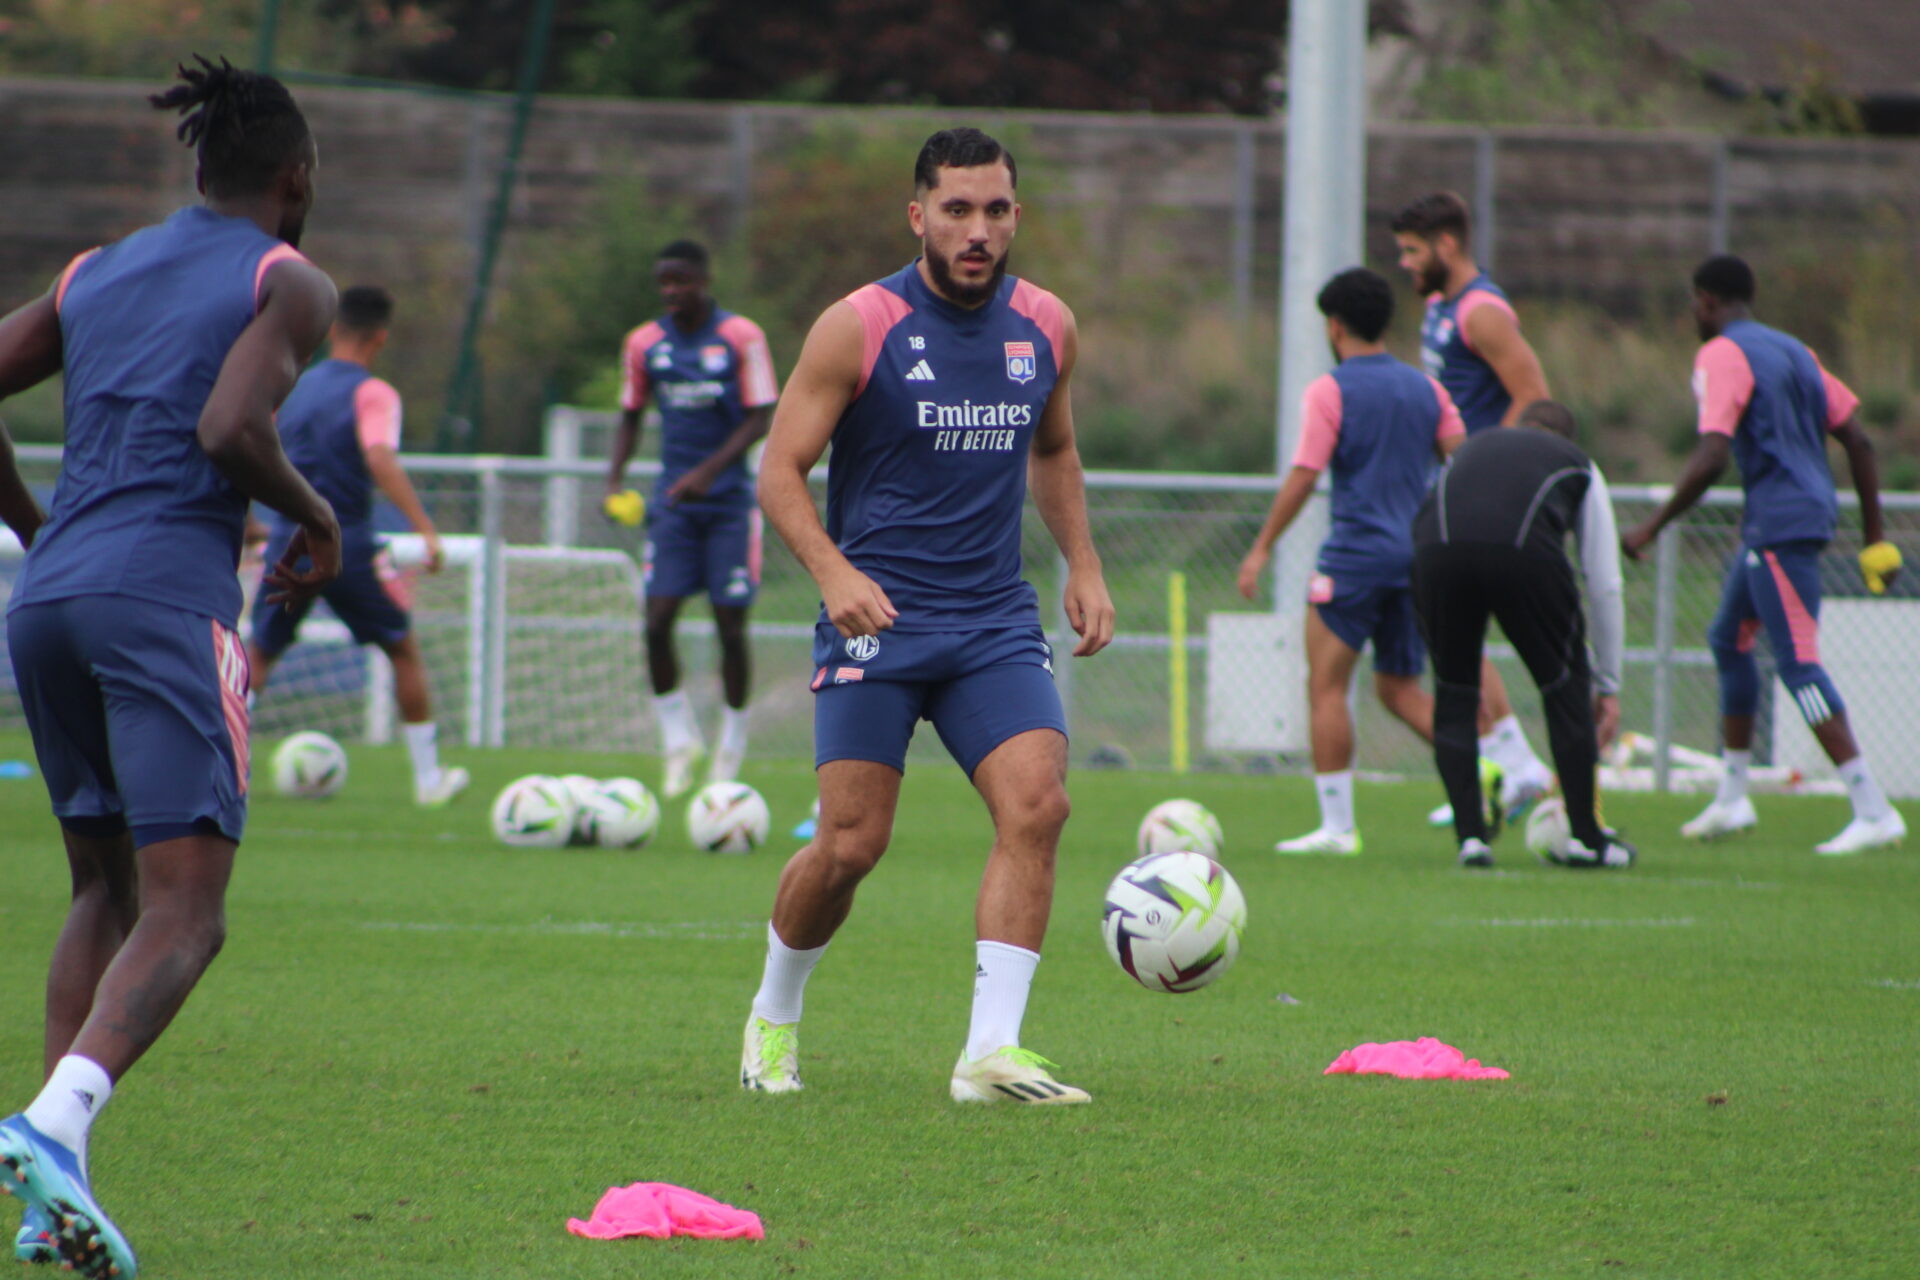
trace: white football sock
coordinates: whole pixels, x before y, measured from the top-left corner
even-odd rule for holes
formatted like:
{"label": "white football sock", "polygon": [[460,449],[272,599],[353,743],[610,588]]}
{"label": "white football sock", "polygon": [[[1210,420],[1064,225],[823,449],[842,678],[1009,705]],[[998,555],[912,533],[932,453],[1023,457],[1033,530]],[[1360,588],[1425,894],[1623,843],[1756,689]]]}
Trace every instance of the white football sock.
{"label": "white football sock", "polygon": [[87,1144],[91,1125],[111,1097],[114,1085],[105,1070],[93,1061],[78,1055],[69,1054],[60,1059],[39,1095],[23,1114],[38,1131],[76,1153],[83,1170],[87,1167]]}
{"label": "white football sock", "polygon": [[1724,772],[1717,791],[1714,803],[1723,806],[1735,804],[1747,796],[1749,773],[1752,755],[1751,750],[1723,749]]}
{"label": "white football sock", "polygon": [[744,757],[747,751],[750,714],[750,707],[737,709],[723,706],[718,749],[722,752],[732,753]]}
{"label": "white football sock", "polygon": [[1004,1047],[1020,1045],[1020,1029],[1040,954],[1009,944],[984,940],[976,942],[976,982],[966,1054],[968,1061],[976,1061]]}
{"label": "white football sock", "polygon": [[1322,829],[1335,834],[1351,831],[1355,828],[1353,798],[1353,771],[1349,769],[1341,771],[1315,774],[1315,786],[1320,808]]}
{"label": "white football sock", "polygon": [[1868,767],[1864,755],[1859,755],[1835,768],[1846,786],[1856,818],[1871,822],[1881,821],[1890,813],[1891,807]]}
{"label": "white football sock", "polygon": [[654,697],[654,704],[662,741],[663,752],[670,755],[700,745],[700,735],[690,702],[684,690],[677,690]]}
{"label": "white football sock", "polygon": [[411,759],[416,787],[430,787],[440,780],[440,767],[437,760],[437,727],[433,721],[408,723],[402,725],[403,736]]}
{"label": "white football sock", "polygon": [[1495,723],[1490,732],[1479,740],[1481,754],[1490,757],[1510,778],[1549,772],[1533,751],[1527,739],[1524,727],[1516,715],[1510,714]]}
{"label": "white football sock", "polygon": [[784,945],[770,921],[767,929],[768,947],[761,985],[753,1000],[752,1013],[776,1025],[801,1021],[805,983],[829,944],[809,949],[795,949]]}

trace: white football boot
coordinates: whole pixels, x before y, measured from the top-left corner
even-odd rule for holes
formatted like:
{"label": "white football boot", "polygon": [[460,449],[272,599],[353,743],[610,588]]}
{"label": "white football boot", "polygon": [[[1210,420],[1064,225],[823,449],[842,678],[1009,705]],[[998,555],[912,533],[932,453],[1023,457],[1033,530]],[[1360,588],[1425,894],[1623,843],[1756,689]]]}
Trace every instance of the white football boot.
{"label": "white football boot", "polygon": [[1723,803],[1716,799],[1696,817],[1682,825],[1679,833],[1688,840],[1714,840],[1753,828],[1757,825],[1757,814],[1750,798],[1743,796],[1732,803]]}
{"label": "white football boot", "polygon": [[1316,855],[1355,856],[1361,853],[1363,844],[1357,828],[1343,832],[1334,832],[1322,827],[1304,836],[1279,842],[1273,847],[1276,853],[1294,855]]}
{"label": "white football boot", "polygon": [[1554,775],[1542,765],[1519,773],[1511,774],[1495,781],[1500,802],[1508,821],[1519,823],[1534,803],[1551,793],[1554,785]]}
{"label": "white football boot", "polygon": [[1477,838],[1469,838],[1461,843],[1457,857],[1457,865],[1463,868],[1476,869],[1492,868],[1495,864],[1494,857],[1487,843]]}
{"label": "white football boot", "polygon": [[662,799],[674,799],[690,790],[694,783],[698,764],[706,753],[703,744],[696,743],[667,754],[661,790]]}
{"label": "white football boot", "polygon": [[465,790],[471,782],[469,771],[463,767],[442,767],[433,783],[423,785],[416,783],[415,792],[416,805],[430,809],[443,807]]}
{"label": "white football boot", "polygon": [[963,1052],[956,1064],[950,1085],[953,1101],[989,1103],[1010,1101],[1031,1105],[1065,1105],[1091,1102],[1090,1094],[1076,1087],[1058,1082],[1048,1070],[1057,1065],[1029,1050],[1013,1046],[1005,1046],[975,1061],[969,1061]]}
{"label": "white football boot", "polygon": [[1432,827],[1449,827],[1453,825],[1453,810],[1451,804],[1442,804],[1429,812],[1427,816],[1427,824]]}
{"label": "white football boot", "polygon": [[742,1088],[752,1092],[783,1093],[800,1091],[803,1087],[797,1066],[798,1023],[778,1024],[750,1014],[745,1031],[740,1080]]}
{"label": "white football boot", "polygon": [[1824,856],[1846,856],[1877,848],[1900,845],[1907,834],[1906,823],[1898,812],[1890,808],[1885,817],[1877,820],[1867,820],[1856,817],[1834,838],[1816,846],[1815,853]]}

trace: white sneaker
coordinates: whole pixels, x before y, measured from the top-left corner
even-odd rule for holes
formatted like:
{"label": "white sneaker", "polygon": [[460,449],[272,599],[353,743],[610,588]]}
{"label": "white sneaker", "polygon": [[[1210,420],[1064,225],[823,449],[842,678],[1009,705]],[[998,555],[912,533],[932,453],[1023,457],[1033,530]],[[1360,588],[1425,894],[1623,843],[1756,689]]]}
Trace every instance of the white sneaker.
{"label": "white sneaker", "polygon": [[1009,1100],[1032,1105],[1063,1105],[1087,1103],[1092,1099],[1086,1091],[1057,1082],[1048,1069],[1057,1066],[1032,1051],[1007,1045],[975,1061],[969,1061],[963,1052],[955,1067],[950,1086],[953,1101],[991,1103]]}
{"label": "white sneaker", "polygon": [[1357,829],[1340,832],[1332,832],[1323,827],[1301,837],[1279,842],[1274,846],[1275,852],[1283,854],[1318,854],[1342,856],[1356,856],[1362,851],[1362,841]]}
{"label": "white sneaker", "polygon": [[1493,854],[1485,842],[1477,838],[1470,838],[1461,843],[1457,858],[1457,865],[1463,868],[1477,869],[1492,868],[1495,864]]}
{"label": "white sneaker", "polygon": [[737,780],[744,758],[744,752],[717,747],[712,755],[707,774],[708,783],[732,781]]}
{"label": "white sneaker", "polygon": [[471,781],[469,771],[463,767],[441,768],[437,778],[433,783],[424,786],[416,784],[415,792],[416,804],[421,807],[432,808],[443,807],[467,788]]}
{"label": "white sneaker", "polygon": [[1846,856],[1872,849],[1901,844],[1908,832],[1903,817],[1895,810],[1889,809],[1886,816],[1877,820],[1867,820],[1856,817],[1834,838],[1816,846],[1815,853],[1825,856]]}
{"label": "white sneaker", "polygon": [[1732,803],[1722,803],[1717,799],[1698,815],[1680,828],[1680,834],[1685,838],[1697,840],[1713,840],[1753,828],[1757,825],[1757,814],[1750,798],[1743,796]]}
{"label": "white sneaker", "polygon": [[745,1031],[740,1080],[743,1089],[754,1092],[781,1093],[801,1091],[802,1085],[797,1065],[798,1023],[776,1024],[755,1015],[750,1015]]}
{"label": "white sneaker", "polygon": [[1611,834],[1598,855],[1577,838],[1570,838],[1563,856],[1555,861],[1560,865],[1578,869],[1620,869],[1633,866],[1637,860],[1637,847]]}
{"label": "white sneaker", "polygon": [[1453,810],[1451,804],[1442,804],[1428,813],[1427,822],[1430,827],[1449,827],[1453,825]]}
{"label": "white sneaker", "polygon": [[690,790],[694,782],[697,765],[705,753],[704,747],[698,743],[667,754],[661,791],[663,799],[673,799]]}

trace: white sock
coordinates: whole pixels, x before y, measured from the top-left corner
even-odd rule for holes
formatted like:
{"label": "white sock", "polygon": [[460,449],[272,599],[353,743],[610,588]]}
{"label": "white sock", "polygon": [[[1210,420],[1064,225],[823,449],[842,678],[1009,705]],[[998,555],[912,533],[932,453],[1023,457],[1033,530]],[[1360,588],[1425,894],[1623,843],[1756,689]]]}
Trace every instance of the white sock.
{"label": "white sock", "polygon": [[1010,944],[983,940],[976,943],[976,980],[966,1055],[968,1061],[976,1061],[1006,1046],[1019,1046],[1020,1032],[1039,954]]}
{"label": "white sock", "polygon": [[767,932],[768,948],[761,985],[753,1000],[752,1011],[755,1015],[775,1024],[797,1023],[801,1019],[805,983],[829,944],[803,950],[789,947],[780,939],[770,921]]}
{"label": "white sock", "polygon": [[1355,828],[1353,800],[1353,771],[1348,769],[1343,771],[1315,774],[1315,785],[1320,807],[1322,829],[1332,833],[1346,833]]}
{"label": "white sock", "polygon": [[1481,754],[1489,757],[1510,777],[1547,772],[1546,766],[1533,751],[1527,739],[1524,727],[1516,715],[1510,714],[1495,723],[1490,732],[1479,740]]}
{"label": "white sock", "polygon": [[1751,750],[1737,750],[1724,747],[1722,756],[1724,771],[1715,799],[1715,805],[1733,805],[1746,797],[1748,790],[1749,771],[1752,755]]}
{"label": "white sock", "polygon": [[1869,770],[1864,755],[1859,755],[1843,764],[1836,766],[1837,771],[1847,788],[1856,818],[1871,822],[1882,821],[1891,811],[1891,806]]}
{"label": "white sock", "polygon": [[750,714],[750,707],[737,709],[723,706],[718,750],[744,757],[747,749]]}
{"label": "white sock", "polygon": [[673,754],[699,745],[700,735],[686,691],[678,690],[655,696],[654,703],[664,753]]}
{"label": "white sock", "polygon": [[437,728],[433,721],[403,724],[402,731],[411,760],[417,788],[431,786],[440,779],[440,769],[437,759]]}
{"label": "white sock", "polygon": [[83,1170],[87,1164],[87,1144],[90,1126],[112,1096],[113,1083],[104,1069],[91,1060],[78,1055],[70,1054],[60,1059],[40,1093],[23,1114],[38,1131],[76,1153]]}

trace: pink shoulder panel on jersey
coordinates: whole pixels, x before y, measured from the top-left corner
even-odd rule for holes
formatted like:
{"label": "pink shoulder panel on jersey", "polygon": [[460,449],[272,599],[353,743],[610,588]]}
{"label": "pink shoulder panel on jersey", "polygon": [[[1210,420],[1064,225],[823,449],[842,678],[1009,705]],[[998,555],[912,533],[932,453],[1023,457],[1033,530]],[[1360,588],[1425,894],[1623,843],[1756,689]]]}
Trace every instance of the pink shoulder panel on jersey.
{"label": "pink shoulder panel on jersey", "polygon": [[856,397],[864,391],[879,356],[884,339],[891,329],[912,312],[912,307],[906,300],[877,284],[867,284],[846,297],[845,301],[852,306],[862,322],[863,340],[861,371],[854,393]]}
{"label": "pink shoulder panel on jersey", "polygon": [[664,330],[657,321],[649,321],[629,333],[622,348],[622,370],[620,406],[623,410],[636,411],[643,407],[649,390],[649,383],[646,371],[646,351],[664,336]]}
{"label": "pink shoulder panel on jersey", "polygon": [[1518,321],[1512,307],[1506,299],[1483,289],[1475,289],[1462,296],[1457,306],[1455,316],[1456,328],[1463,342],[1471,352],[1475,350],[1468,332],[1469,317],[1482,306],[1492,306]]}
{"label": "pink shoulder panel on jersey", "polygon": [[1754,381],[1751,365],[1738,345],[1724,335],[1706,342],[1697,353],[1693,375],[1693,390],[1698,406],[1698,433],[1732,436],[1752,396]]}
{"label": "pink shoulder panel on jersey", "polygon": [[1063,365],[1065,315],[1058,297],[1022,279],[1017,281],[1010,303],[1013,309],[1034,322],[1046,335],[1053,350],[1057,374]]}
{"label": "pink shoulder panel on jersey", "polygon": [[275,265],[281,262],[291,260],[302,262],[309,262],[307,258],[289,244],[281,243],[268,250],[262,257],[257,265],[254,283],[254,295],[256,310],[258,309],[260,294],[267,273]]}
{"label": "pink shoulder panel on jersey", "polygon": [[734,349],[738,361],[742,403],[745,408],[752,409],[776,403],[779,395],[779,386],[766,338],[760,326],[746,317],[734,315],[722,321],[718,328],[719,335]]}
{"label": "pink shoulder panel on jersey", "polygon": [[367,378],[355,389],[354,402],[357,436],[363,451],[378,446],[399,450],[403,432],[403,411],[400,396],[392,385],[379,378]]}
{"label": "pink shoulder panel on jersey", "polygon": [[1466,431],[1463,420],[1456,406],[1442,384],[1429,375],[1428,380],[1434,391],[1439,410],[1439,420],[1434,439],[1440,441],[1465,435]]}
{"label": "pink shoulder panel on jersey", "polygon": [[1340,386],[1330,373],[1313,381],[1303,394],[1301,434],[1292,466],[1322,472],[1329,466],[1340,436],[1343,407]]}
{"label": "pink shoulder panel on jersey", "polygon": [[1815,353],[1814,358],[1820,369],[1828,405],[1826,428],[1831,431],[1843,426],[1853,415],[1859,406],[1859,398],[1849,387],[1824,367]]}
{"label": "pink shoulder panel on jersey", "polygon": [[98,252],[100,248],[96,247],[76,255],[64,269],[57,283],[55,294],[55,307],[58,314],[69,286],[78,268]]}

